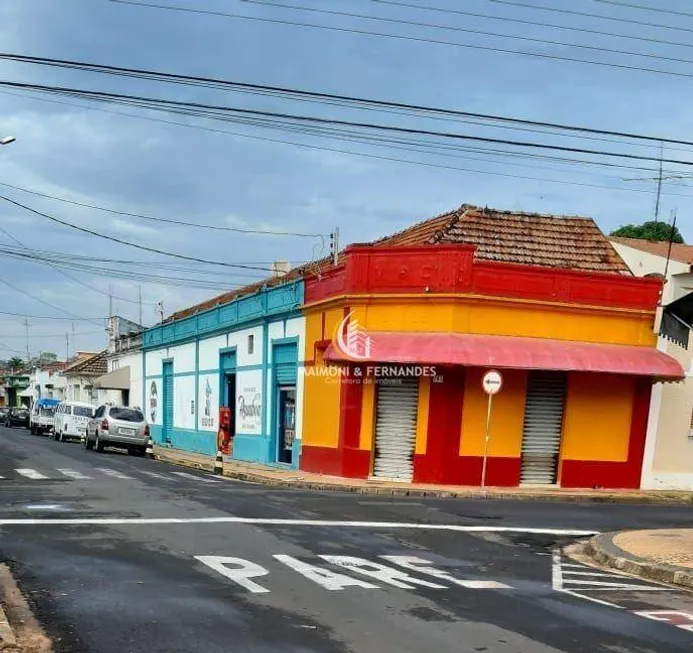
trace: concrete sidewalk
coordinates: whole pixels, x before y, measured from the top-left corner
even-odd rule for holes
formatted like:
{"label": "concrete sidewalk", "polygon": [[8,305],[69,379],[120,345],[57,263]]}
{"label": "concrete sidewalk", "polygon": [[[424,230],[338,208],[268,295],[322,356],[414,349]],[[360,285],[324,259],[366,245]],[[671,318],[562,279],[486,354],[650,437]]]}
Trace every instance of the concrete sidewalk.
{"label": "concrete sidewalk", "polygon": [[[236,461],[224,458],[224,475],[231,478],[260,484],[298,489],[398,496],[509,499],[635,503],[666,503],[693,504],[693,492],[618,490],[578,490],[554,488],[483,488],[477,487],[402,483],[374,480],[350,479],[316,474],[290,469]],[[154,457],[163,461],[212,472],[214,468],[215,457],[154,445]]]}
{"label": "concrete sidewalk", "polygon": [[620,570],[639,577],[693,589],[693,529],[643,530],[604,534],[595,537],[585,546],[584,553],[600,565]]}

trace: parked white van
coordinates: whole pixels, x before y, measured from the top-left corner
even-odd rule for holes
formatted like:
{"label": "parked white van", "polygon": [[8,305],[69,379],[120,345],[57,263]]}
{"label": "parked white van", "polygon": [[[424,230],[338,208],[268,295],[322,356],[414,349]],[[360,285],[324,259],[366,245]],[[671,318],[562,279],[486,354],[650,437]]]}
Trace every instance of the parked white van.
{"label": "parked white van", "polygon": [[86,403],[72,401],[68,401],[60,404],[56,409],[53,436],[56,441],[67,441],[73,439],[83,440],[86,433],[87,424],[93,416],[97,406]]}

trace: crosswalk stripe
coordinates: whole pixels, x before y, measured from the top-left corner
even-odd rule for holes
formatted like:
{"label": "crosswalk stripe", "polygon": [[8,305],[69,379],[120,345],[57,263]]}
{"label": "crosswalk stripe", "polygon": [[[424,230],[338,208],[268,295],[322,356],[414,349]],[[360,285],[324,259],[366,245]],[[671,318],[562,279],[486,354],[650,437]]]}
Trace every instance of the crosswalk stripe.
{"label": "crosswalk stripe", "polygon": [[[640,588],[647,588],[651,586],[620,582],[620,583],[604,581],[594,581],[578,579],[572,580],[568,578],[563,579],[564,584],[577,584],[581,587],[583,586],[593,588],[607,588],[611,587],[616,588],[631,588],[635,587]],[[574,587],[569,589],[575,589]]]}
{"label": "crosswalk stripe", "polygon": [[93,477],[83,474],[77,470],[69,469],[58,469],[57,471],[63,475],[72,478],[76,480],[89,480]]}
{"label": "crosswalk stripe", "polygon": [[29,468],[21,468],[14,470],[19,474],[33,480],[39,480],[48,478],[49,477],[33,469]]}
{"label": "crosswalk stripe", "polygon": [[166,475],[155,472],[144,470],[139,470],[140,473],[154,478],[171,481],[175,479],[173,479]]}
{"label": "crosswalk stripe", "polygon": [[101,472],[109,476],[120,479],[131,480],[132,477],[126,475],[116,470],[109,468],[96,468]]}
{"label": "crosswalk stripe", "polygon": [[207,478],[184,472],[172,471],[171,474],[182,477],[196,480],[201,482],[208,483],[218,483],[219,481],[215,479]]}
{"label": "crosswalk stripe", "polygon": [[564,570],[564,578],[569,575],[578,576],[593,576],[613,578],[624,578],[616,574],[607,573],[601,572],[592,572],[580,571]]}

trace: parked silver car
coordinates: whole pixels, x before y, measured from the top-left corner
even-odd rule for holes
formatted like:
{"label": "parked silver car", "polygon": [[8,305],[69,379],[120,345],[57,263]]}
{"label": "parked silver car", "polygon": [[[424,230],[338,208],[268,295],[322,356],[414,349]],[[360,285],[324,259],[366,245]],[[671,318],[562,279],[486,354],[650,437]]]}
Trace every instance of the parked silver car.
{"label": "parked silver car", "polygon": [[102,405],[96,411],[93,418],[88,422],[84,444],[87,450],[95,449],[99,452],[103,452],[104,448],[108,446],[126,448],[129,453],[144,456],[150,432],[146,419],[142,411],[136,408],[108,405]]}

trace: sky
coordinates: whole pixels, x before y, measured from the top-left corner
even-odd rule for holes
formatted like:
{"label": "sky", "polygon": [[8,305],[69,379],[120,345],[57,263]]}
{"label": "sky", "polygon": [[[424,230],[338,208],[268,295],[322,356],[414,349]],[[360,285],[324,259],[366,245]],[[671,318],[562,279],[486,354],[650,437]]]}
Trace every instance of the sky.
{"label": "sky", "polygon": [[[248,268],[189,263],[74,230],[0,198],[0,358],[27,354],[27,337],[30,354],[51,350],[62,357],[77,350],[99,351],[105,347],[104,317],[111,311],[138,322],[141,291],[143,324],[154,325],[160,301],[165,315],[261,277],[272,261],[306,262],[327,253],[329,233],[339,227],[341,244],[367,241],[467,203],[503,209],[593,217],[605,233],[623,224],[652,219],[659,151],[656,141],[633,146],[613,137],[571,138],[461,121],[365,110],[19,63],[0,61],[0,80],[152,97],[489,137],[631,153],[653,158],[648,161],[544,151],[543,156],[579,159],[580,163],[516,156],[493,144],[462,143],[468,149],[413,151],[408,144],[352,142],[320,136],[121,106],[0,86],[0,135],[14,135],[16,142],[0,147],[0,196],[91,231],[147,247]],[[693,115],[688,101],[693,85],[693,7],[685,0],[464,0],[405,0],[390,3],[373,0],[158,0],[154,8],[102,0],[0,0],[0,40],[3,52],[215,78],[678,139],[693,139]],[[660,217],[668,220],[675,209],[683,237],[693,242],[693,195],[685,166],[666,163]],[[220,227],[306,234],[302,236],[243,233],[173,225],[85,207],[21,191],[16,188],[123,212]],[[667,145],[664,157],[693,162],[693,146]],[[112,268],[137,273],[137,281],[112,276]],[[577,63],[573,58],[596,60],[608,65]],[[86,257],[91,270],[74,267]],[[624,165],[594,166],[585,160]],[[162,6],[197,9],[175,12]],[[618,3],[660,9],[649,11]]]}

